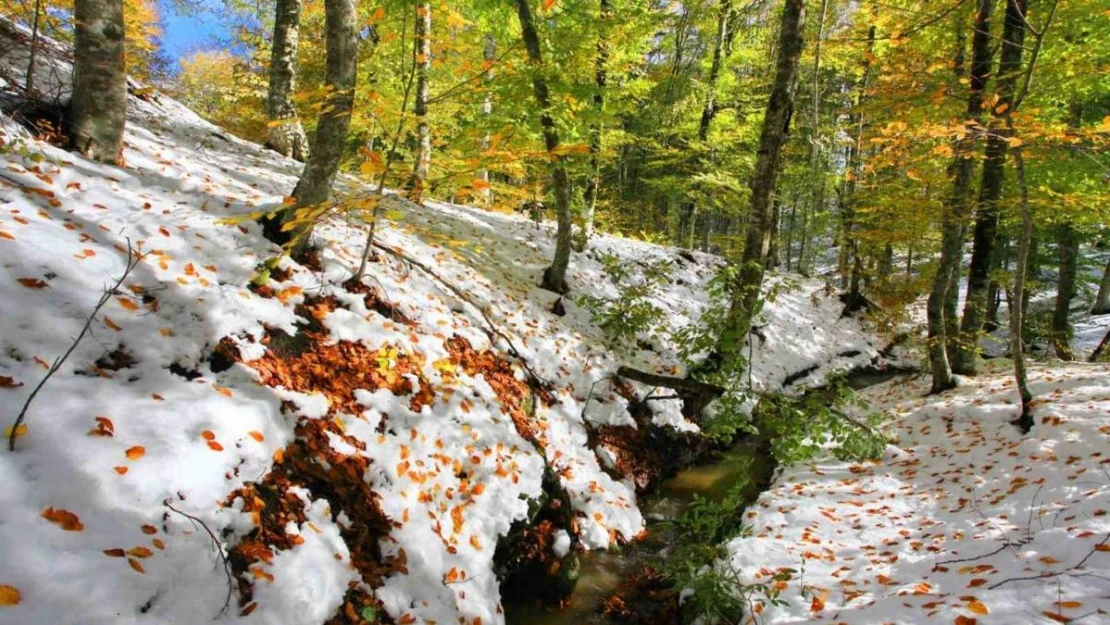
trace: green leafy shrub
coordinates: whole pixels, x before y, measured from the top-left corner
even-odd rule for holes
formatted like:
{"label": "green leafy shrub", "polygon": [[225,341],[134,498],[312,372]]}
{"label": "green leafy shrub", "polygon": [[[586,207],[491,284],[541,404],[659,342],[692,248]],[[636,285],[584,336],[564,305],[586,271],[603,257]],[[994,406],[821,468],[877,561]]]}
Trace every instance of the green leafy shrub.
{"label": "green leafy shrub", "polygon": [[645,264],[639,276],[633,273],[628,262],[615,254],[605,253],[599,259],[610,282],[616,286],[619,294],[614,300],[585,294],[575,297],[575,303],[590,311],[594,320],[601,328],[612,345],[619,345],[635,341],[642,334],[657,333],[665,312],[652,301],[661,285],[665,282],[672,265],[669,261]]}

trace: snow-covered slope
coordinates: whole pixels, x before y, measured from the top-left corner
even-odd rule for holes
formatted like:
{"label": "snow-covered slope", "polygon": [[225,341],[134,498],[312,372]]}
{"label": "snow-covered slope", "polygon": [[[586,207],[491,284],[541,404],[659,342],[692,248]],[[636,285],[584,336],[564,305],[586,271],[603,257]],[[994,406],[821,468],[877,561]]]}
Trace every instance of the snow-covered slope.
{"label": "snow-covered slope", "polygon": [[[573,510],[573,548],[594,549],[636,536],[644,527],[631,483],[611,477],[588,442],[589,428],[604,424],[636,426],[606,378],[621,364],[681,374],[673,343],[662,338],[651,352],[632,345],[608,346],[588,313],[567,300],[562,318],[549,312],[557,297],[534,286],[552,251],[552,226],[450,204],[395,204],[380,241],[432,268],[437,277],[390,254],[380,254],[358,294],[343,285],[359,262],[365,230],[338,218],[316,229],[320,265],[309,268],[286,260],[266,289],[247,288],[257,265],[276,251],[253,222],[227,223],[227,218],[281,205],[301,166],[224,133],[169,98],[130,98],[124,169],[99,165],[31,137],[10,119],[3,126],[0,159],[0,423],[8,427],[52,362],[71,346],[100,296],[128,264],[128,243],[144,257],[92,322],[90,334],[35,399],[13,453],[0,453],[0,587],[18,603],[0,608],[3,623],[202,623],[217,619],[265,623],[321,623],[338,613],[351,622],[373,618],[376,609],[355,599],[373,595],[396,622],[502,623],[494,548],[541,493],[545,464],[555,472]],[[813,381],[831,369],[869,362],[876,346],[855,320],[840,318],[840,304],[821,283],[809,281],[785,292],[765,310],[767,326],[754,356],[756,382],[774,386],[794,371],[818,364]],[[682,259],[672,249],[602,236],[571,260],[570,284],[579,293],[615,297],[596,256],[610,251],[630,263],[672,261],[671,280],[657,299],[673,328],[698,318],[716,261]],[[525,374],[505,340],[487,333],[483,314],[512,340],[523,360],[553,387],[550,402],[520,397]],[[215,542],[235,550],[251,603],[235,605]],[[315,471],[345,472],[343,487],[290,478],[307,448]],[[273,345],[282,334],[310,337],[314,351],[291,356]],[[659,401],[658,420],[691,430],[671,401]],[[361,527],[353,509],[378,507],[384,527]],[[349,397],[326,386],[341,374],[357,381]],[[285,484],[277,504],[256,484]],[[211,366],[216,353],[238,352],[238,363]],[[461,300],[439,280],[453,284],[485,312]]]}
{"label": "snow-covered slope", "polygon": [[[1033,366],[1030,376],[1037,424],[1026,438],[1010,422],[1019,410],[1009,362],[991,360],[987,373],[946,394],[926,397],[929,387],[926,377],[883,384],[863,392],[874,408],[892,413],[894,441],[880,462],[861,464],[827,461],[787,468],[747,515],[752,535],[730,543],[730,565],[746,584],[779,584],[786,605],[764,607],[759,623],[916,623],[1105,623],[1110,605],[1106,583],[1110,571],[1110,365]],[[790,581],[772,579],[785,568],[795,569]],[[755,590],[752,601],[765,599]]]}

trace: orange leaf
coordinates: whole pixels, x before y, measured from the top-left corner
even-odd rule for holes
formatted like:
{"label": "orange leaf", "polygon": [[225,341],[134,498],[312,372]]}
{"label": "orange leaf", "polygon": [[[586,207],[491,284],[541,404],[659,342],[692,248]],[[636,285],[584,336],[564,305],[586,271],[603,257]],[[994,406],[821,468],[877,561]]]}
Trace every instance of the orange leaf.
{"label": "orange leaf", "polygon": [[147,558],[153,555],[152,551],[145,547],[141,546],[137,546],[127,551],[126,553],[131,556],[138,558]]}
{"label": "orange leaf", "polygon": [[152,539],[152,544],[157,548],[160,550],[163,550],[165,546],[162,540],[158,539]]}
{"label": "orange leaf", "polygon": [[126,457],[131,460],[136,460],[142,457],[145,453],[145,447],[141,446],[134,446],[125,451]]}
{"label": "orange leaf", "polygon": [[40,289],[47,287],[47,283],[40,279],[34,278],[19,278],[17,281],[26,288]]}
{"label": "orange leaf", "polygon": [[209,448],[217,452],[225,450],[224,449],[221,444],[215,441],[208,441],[207,444]]}
{"label": "orange leaf", "polygon": [[103,320],[105,325],[109,328],[115,331],[120,331],[123,329],[119,325],[112,321],[109,317],[105,316]]}
{"label": "orange leaf", "polygon": [[115,548],[109,549],[103,551],[104,554],[110,557],[114,557],[121,558],[126,556],[125,551],[121,548]]}
{"label": "orange leaf", "polygon": [[976,600],[968,602],[967,608],[972,612],[979,615],[985,615],[989,614],[989,610],[986,605]]}
{"label": "orange leaf", "polygon": [[129,311],[134,311],[138,310],[138,306],[135,302],[128,298],[124,298],[120,297],[122,298],[117,298],[123,308]]}
{"label": "orange leaf", "polygon": [[955,625],[977,625],[977,619],[969,617],[962,615],[958,615],[955,620]]}
{"label": "orange leaf", "polygon": [[113,470],[120,475],[122,475],[126,474],[129,470],[127,466],[117,466],[113,468]]}
{"label": "orange leaf", "polygon": [[1107,544],[1103,543],[1105,544],[1100,544],[1095,546],[1095,550],[1097,551],[1104,552],[1110,552],[1110,544]]}
{"label": "orange leaf", "polygon": [[262,433],[258,431],[251,431],[247,433],[257,442],[261,442],[265,439]]}
{"label": "orange leaf", "polygon": [[12,586],[8,585],[0,585],[0,606],[10,606],[19,604],[21,600],[21,596],[19,590]]}
{"label": "orange leaf", "polygon": [[133,558],[128,558],[128,563],[132,569],[139,573],[145,574],[145,570],[139,561]]}
{"label": "orange leaf", "polygon": [[15,238],[10,234],[6,232],[2,231],[0,231],[0,238],[5,239],[11,240],[15,240]]}
{"label": "orange leaf", "polygon": [[1083,603],[1079,601],[1064,601],[1059,603],[1059,607],[1067,609],[1074,609],[1082,607]]}
{"label": "orange leaf", "polygon": [[981,586],[987,583],[988,581],[987,579],[979,578],[975,578],[968,583],[968,587],[976,587]]}
{"label": "orange leaf", "polygon": [[213,383],[212,386],[216,391],[225,396],[229,398],[233,396],[232,391],[225,387]]}
{"label": "orange leaf", "polygon": [[0,376],[0,389],[8,389],[22,387],[24,383],[20,382],[16,383],[12,377],[4,376]]}
{"label": "orange leaf", "polygon": [[825,609],[825,603],[820,597],[814,596],[810,608],[811,612],[819,612]]}
{"label": "orange leaf", "polygon": [[141,528],[144,534],[150,535],[154,534],[158,531],[156,527],[151,525],[143,525]]}
{"label": "orange leaf", "polygon": [[211,430],[206,430],[201,433],[202,437],[206,440],[211,441],[215,439],[215,435]]}
{"label": "orange leaf", "polygon": [[47,507],[41,514],[42,518],[59,525],[66,531],[80,531],[84,529],[84,525],[80,522],[79,517],[71,512],[61,509],[56,509],[52,507]]}
{"label": "orange leaf", "polygon": [[1072,620],[1063,615],[1056,613],[1048,611],[1043,611],[1042,615],[1054,621],[1061,623],[1068,623]]}

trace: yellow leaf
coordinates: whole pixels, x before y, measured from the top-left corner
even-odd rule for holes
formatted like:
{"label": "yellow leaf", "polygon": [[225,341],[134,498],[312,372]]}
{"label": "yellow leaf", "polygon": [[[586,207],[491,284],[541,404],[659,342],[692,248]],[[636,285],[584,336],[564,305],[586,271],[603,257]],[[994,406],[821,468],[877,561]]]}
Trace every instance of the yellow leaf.
{"label": "yellow leaf", "polygon": [[[25,424],[21,424],[15,428],[15,439],[26,435],[28,430],[27,425]],[[12,427],[10,426],[5,429],[4,434],[5,438],[12,438]]]}
{"label": "yellow leaf", "polygon": [[0,606],[10,606],[19,604],[21,600],[21,595],[18,589],[9,585],[0,585]]}
{"label": "yellow leaf", "polygon": [[967,608],[972,612],[979,615],[987,615],[989,611],[985,604],[975,600],[968,602]]}

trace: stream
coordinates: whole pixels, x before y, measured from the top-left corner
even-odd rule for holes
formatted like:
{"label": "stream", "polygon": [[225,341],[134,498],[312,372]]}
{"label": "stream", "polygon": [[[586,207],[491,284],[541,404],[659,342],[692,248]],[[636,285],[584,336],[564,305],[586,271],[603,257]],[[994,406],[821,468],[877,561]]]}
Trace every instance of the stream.
{"label": "stream", "polygon": [[[770,482],[775,466],[764,441],[755,437],[743,437],[726,450],[709,456],[706,462],[686,468],[661,484],[655,492],[640,501],[641,510],[647,522],[647,534],[645,538],[618,549],[588,551],[580,555],[580,576],[569,604],[561,609],[514,601],[506,597],[505,604],[507,625],[560,625],[603,624],[609,622],[599,608],[629,576],[645,565],[657,565],[668,556],[674,541],[666,521],[676,518],[693,500],[695,495],[714,500],[721,500],[733,485],[742,480],[748,480],[743,495],[743,506],[752,505]],[[857,391],[904,375],[902,371],[878,370],[869,367],[850,372],[847,383]],[[806,392],[821,392],[822,386]]]}

